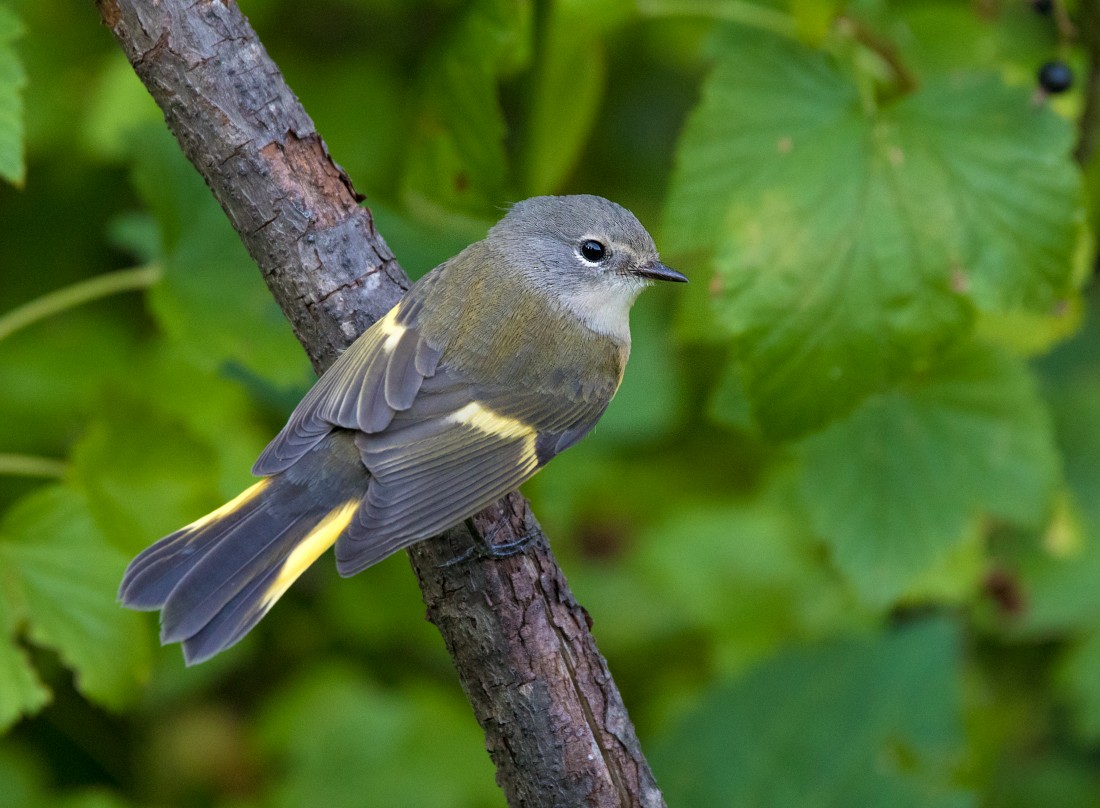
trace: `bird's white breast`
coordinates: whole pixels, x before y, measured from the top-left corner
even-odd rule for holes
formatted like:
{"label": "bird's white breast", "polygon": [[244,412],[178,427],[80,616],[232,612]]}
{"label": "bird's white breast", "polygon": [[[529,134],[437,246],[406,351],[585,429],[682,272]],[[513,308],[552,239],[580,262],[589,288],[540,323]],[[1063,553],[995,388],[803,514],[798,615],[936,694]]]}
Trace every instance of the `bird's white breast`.
{"label": "bird's white breast", "polygon": [[597,333],[609,336],[621,344],[630,345],[629,312],[636,298],[644,287],[644,283],[636,283],[626,279],[614,278],[605,283],[575,291],[564,298],[565,305],[586,326]]}

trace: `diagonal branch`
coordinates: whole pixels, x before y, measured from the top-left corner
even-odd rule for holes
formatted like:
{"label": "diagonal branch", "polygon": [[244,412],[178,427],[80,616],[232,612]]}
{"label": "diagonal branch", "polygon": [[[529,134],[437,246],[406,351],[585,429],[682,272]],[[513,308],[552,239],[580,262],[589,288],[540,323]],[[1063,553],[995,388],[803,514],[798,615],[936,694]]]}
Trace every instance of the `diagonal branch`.
{"label": "diagonal branch", "polygon": [[[333,162],[309,118],[235,4],[226,0],[98,0],[99,11],[163,113],[184,152],[203,176],[246,245],[318,372],[399,299],[409,284],[344,172]],[[409,550],[431,621],[439,628],[486,739],[499,781],[511,806],[664,806],[618,691],[589,630],[589,617],[573,596],[525,499],[515,492],[459,528]],[[537,537],[525,553],[505,559],[479,559],[444,567],[470,545],[470,528],[502,544],[534,531]]]}

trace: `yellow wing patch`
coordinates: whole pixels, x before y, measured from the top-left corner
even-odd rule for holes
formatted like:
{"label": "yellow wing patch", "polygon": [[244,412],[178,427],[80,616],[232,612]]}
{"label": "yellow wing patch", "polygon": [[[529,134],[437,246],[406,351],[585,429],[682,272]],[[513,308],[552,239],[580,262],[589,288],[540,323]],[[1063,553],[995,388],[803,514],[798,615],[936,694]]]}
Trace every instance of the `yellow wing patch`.
{"label": "yellow wing patch", "polygon": [[475,401],[464,406],[450,415],[447,420],[453,423],[464,425],[489,435],[509,440],[520,439],[523,443],[519,465],[526,471],[535,468],[537,464],[536,442],[537,432],[532,426],[518,419],[499,414]]}
{"label": "yellow wing patch", "polygon": [[283,563],[277,576],[265,592],[261,602],[261,608],[265,612],[271,608],[301,574],[319,558],[327,549],[333,545],[349,524],[361,502],[357,497],[337,507],[328,513],[296,546]]}

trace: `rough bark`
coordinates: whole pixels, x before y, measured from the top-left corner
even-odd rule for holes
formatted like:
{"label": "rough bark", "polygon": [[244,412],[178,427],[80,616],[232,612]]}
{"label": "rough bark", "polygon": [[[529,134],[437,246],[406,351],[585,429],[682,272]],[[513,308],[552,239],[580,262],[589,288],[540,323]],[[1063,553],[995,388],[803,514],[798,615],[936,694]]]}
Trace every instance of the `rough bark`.
{"label": "rough bark", "polygon": [[[184,152],[203,176],[246,245],[318,372],[406,291],[408,282],[345,173],[333,162],[310,119],[234,3],[215,0],[98,0],[99,11],[163,113]],[[501,786],[511,806],[664,806],[614,682],[590,632],[588,615],[574,598],[526,501],[516,492],[444,536],[415,546],[408,554],[421,585],[429,619],[439,628],[487,741]],[[483,558],[446,564],[469,549],[475,532],[500,544],[531,533],[535,536],[523,553],[504,558]],[[364,126],[386,126],[364,114]]]}

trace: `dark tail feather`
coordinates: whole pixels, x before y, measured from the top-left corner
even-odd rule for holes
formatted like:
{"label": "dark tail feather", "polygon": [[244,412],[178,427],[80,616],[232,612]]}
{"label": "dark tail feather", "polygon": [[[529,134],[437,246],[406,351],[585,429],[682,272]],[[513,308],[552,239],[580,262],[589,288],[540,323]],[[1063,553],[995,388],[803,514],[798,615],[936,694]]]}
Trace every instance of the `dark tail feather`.
{"label": "dark tail feather", "polygon": [[341,452],[331,452],[339,437],[333,435],[285,472],[260,481],[230,502],[200,520],[164,538],[141,553],[128,567],[119,590],[120,601],[128,607],[146,610],[161,609],[161,642],[182,642],[188,665],[200,662],[236,643],[265,615],[286,590],[341,535],[354,516],[366,485],[366,472],[359,463],[357,469],[339,463]]}
{"label": "dark tail feather", "polygon": [[239,641],[267,612],[253,607],[260,593],[269,586],[277,574],[277,568],[273,568],[249,583],[228,602],[205,626],[181,643],[187,665],[202,662]]}
{"label": "dark tail feather", "polygon": [[272,481],[264,478],[236,498],[210,514],[160,540],[139,554],[128,566],[120,586],[119,599],[125,606],[139,610],[157,610],[164,606],[170,594],[184,575],[196,566],[215,545],[219,538],[229,532],[257,510],[253,502]]}

